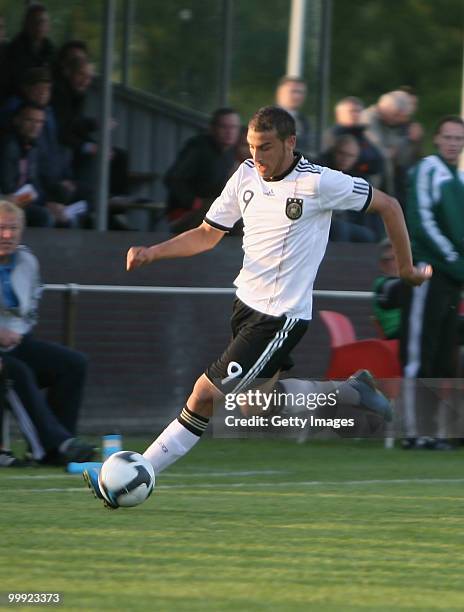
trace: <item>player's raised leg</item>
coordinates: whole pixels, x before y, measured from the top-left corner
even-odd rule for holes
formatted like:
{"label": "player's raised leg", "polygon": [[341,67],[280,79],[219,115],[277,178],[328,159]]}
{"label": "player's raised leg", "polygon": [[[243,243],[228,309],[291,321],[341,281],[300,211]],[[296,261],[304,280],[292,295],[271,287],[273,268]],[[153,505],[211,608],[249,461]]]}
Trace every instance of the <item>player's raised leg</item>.
{"label": "player's raised leg", "polygon": [[[377,387],[374,379],[368,370],[359,370],[345,381],[315,381],[291,378],[282,380],[278,383],[284,393],[296,396],[300,394],[307,396],[327,395],[336,392],[337,404],[354,406],[374,414],[389,422],[393,419],[393,409],[390,401]],[[301,405],[294,405],[290,402],[284,409],[289,413],[295,412],[300,414],[302,410]]]}

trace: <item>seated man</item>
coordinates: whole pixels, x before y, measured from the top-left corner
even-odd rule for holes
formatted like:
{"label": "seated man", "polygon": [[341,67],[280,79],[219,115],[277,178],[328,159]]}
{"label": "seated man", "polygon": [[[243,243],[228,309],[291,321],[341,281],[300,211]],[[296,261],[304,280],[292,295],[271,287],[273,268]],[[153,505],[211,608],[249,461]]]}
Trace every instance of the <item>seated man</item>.
{"label": "seated man", "polygon": [[339,136],[350,135],[355,138],[360,148],[360,154],[353,167],[353,175],[359,176],[370,182],[375,187],[380,186],[382,180],[383,164],[382,156],[379,150],[370,142],[365,133],[366,127],[361,120],[361,114],[364,108],[363,102],[360,99],[353,96],[349,96],[340,100],[335,107],[335,124],[328,129],[324,136],[324,150],[329,149],[333,146],[335,141]]}
{"label": "seated man", "polygon": [[[72,438],[76,432],[78,416],[81,404],[87,364],[83,355],[71,349],[52,343],[38,340],[32,335],[41,289],[37,258],[25,247],[19,245],[24,225],[24,213],[12,203],[0,200],[0,353],[6,360],[19,397],[31,412],[35,412],[36,428],[40,429],[39,419],[46,418],[41,412],[49,407],[55,418],[58,432],[54,439],[59,444],[53,449],[51,438],[43,444],[53,452],[48,458],[53,463],[59,461],[65,449],[61,443]],[[46,404],[40,397],[39,387],[47,388],[47,399]],[[93,454],[88,447],[82,458],[88,458]],[[46,425],[41,429],[46,432]]]}
{"label": "seated man", "polygon": [[[55,78],[51,105],[55,113],[59,142],[64,146],[72,150],[73,160],[73,171],[75,179],[86,185],[94,185],[97,171],[97,163],[98,145],[95,140],[95,134],[102,128],[94,117],[87,116],[86,111],[88,92],[94,78],[94,66],[82,54],[72,57],[62,65],[61,69]],[[112,146],[110,153],[110,165],[109,190],[111,195],[127,195],[129,191],[129,161],[127,152],[117,147]],[[116,127],[116,123],[111,120],[109,128]]]}
{"label": "seated man", "polygon": [[[34,377],[28,366],[17,359],[9,357],[8,353],[3,353],[0,363],[0,435],[3,417],[3,413],[8,410],[13,414],[28,446],[28,458],[40,464],[47,465],[65,465],[69,462],[80,462],[91,460],[94,455],[94,448],[77,440],[73,435],[62,426],[48,404],[43,394],[39,391]],[[10,449],[2,446],[3,436],[0,436],[0,467],[20,467],[30,464],[15,457]]]}
{"label": "seated man", "polygon": [[[27,104],[17,109],[12,120],[10,128],[0,141],[0,193],[5,194],[24,209],[27,226],[45,227],[54,225],[54,215],[45,205],[39,180],[39,151],[37,143],[45,122],[45,113],[43,109]],[[21,188],[30,187],[26,196],[15,195]]]}
{"label": "seated man", "polygon": [[400,337],[401,325],[401,309],[406,297],[407,285],[400,280],[399,276],[396,261],[391,242],[388,238],[380,243],[380,250],[379,265],[381,273],[374,281],[373,287],[374,297],[374,302],[373,307],[376,320],[383,334],[386,339],[397,339]]}
{"label": "seated man", "polygon": [[[10,97],[0,109],[0,129],[5,129],[14,114],[24,105],[31,105],[43,110],[45,114],[45,120],[44,125],[37,139],[38,176],[43,194],[46,201],[67,205],[81,200],[90,201],[92,194],[90,186],[77,182],[73,174],[72,161],[72,151],[59,143],[56,118],[53,109],[50,105],[52,86],[50,71],[46,68],[31,68],[24,76],[21,82],[20,95]],[[59,222],[60,226],[70,225],[65,216]],[[56,209],[60,210],[65,214],[61,207],[57,207],[49,204],[48,206],[52,211]],[[75,225],[84,219],[78,218]]]}
{"label": "seated man", "polygon": [[232,173],[236,162],[235,156],[236,152],[235,147],[238,141],[240,132],[240,118],[236,111],[230,108],[221,108],[214,112],[211,119],[209,132],[189,139],[179,154],[176,160],[165,176],[165,184],[168,189],[168,217],[173,231],[178,232],[197,226],[214,198],[218,196]]}

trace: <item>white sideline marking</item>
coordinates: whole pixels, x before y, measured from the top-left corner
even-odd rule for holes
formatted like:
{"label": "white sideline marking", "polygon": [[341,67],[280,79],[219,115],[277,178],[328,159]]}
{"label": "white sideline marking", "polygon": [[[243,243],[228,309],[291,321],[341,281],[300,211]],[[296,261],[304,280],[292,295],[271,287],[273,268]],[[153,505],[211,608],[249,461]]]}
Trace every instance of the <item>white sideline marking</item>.
{"label": "white sideline marking", "polygon": [[[401,479],[383,480],[379,479],[373,480],[333,481],[306,481],[255,483],[231,483],[227,484],[209,483],[169,485],[157,485],[156,489],[163,489],[208,488],[216,489],[223,488],[237,488],[256,487],[267,488],[271,487],[302,486],[308,487],[325,486],[351,486],[385,484],[460,484],[464,483],[464,478],[450,479],[442,479],[427,478],[423,479]],[[14,489],[12,492],[28,493],[33,492],[43,493],[66,492],[90,492],[84,485],[82,487],[56,488],[37,488]]]}
{"label": "white sideline marking", "polygon": [[[246,476],[287,474],[291,472],[284,470],[256,470],[252,471],[245,471],[211,472],[177,473],[168,474],[170,478],[211,477],[221,477]],[[70,474],[64,472],[60,474],[53,474],[49,475],[39,474],[28,475],[8,474],[0,477],[0,482],[3,480],[36,480],[57,479],[68,478],[71,476],[81,476],[81,474]]]}

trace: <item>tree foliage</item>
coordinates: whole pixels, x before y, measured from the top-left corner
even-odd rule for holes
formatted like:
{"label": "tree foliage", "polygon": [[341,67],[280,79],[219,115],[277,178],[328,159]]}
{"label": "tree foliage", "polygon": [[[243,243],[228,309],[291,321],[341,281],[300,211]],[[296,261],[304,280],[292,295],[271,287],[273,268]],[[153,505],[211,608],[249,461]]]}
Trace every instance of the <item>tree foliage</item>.
{"label": "tree foliage", "polygon": [[419,117],[429,128],[441,114],[459,113],[463,52],[464,3],[460,0],[352,0],[334,0],[332,52],[332,102],[346,95],[358,95],[368,104],[375,102],[379,95],[403,85],[412,85],[419,95]]}
{"label": "tree foliage", "polygon": [[[419,118],[428,128],[443,114],[459,111],[462,76],[464,8],[464,0],[332,0],[333,14],[331,45],[331,107],[339,97],[356,94],[368,104],[375,102],[380,95],[401,85],[413,85],[420,96]],[[194,109],[209,112],[218,105],[223,32],[222,17],[223,0],[134,0],[134,22],[130,52],[131,65],[130,84]],[[230,101],[246,119],[257,107],[273,102],[276,81],[285,73],[290,0],[233,0],[233,28]],[[104,0],[44,0],[52,19],[52,37],[57,44],[72,37],[87,41],[93,58],[99,65]],[[317,104],[321,5],[328,0],[307,0],[305,67],[304,76],[307,81],[309,93],[305,111],[314,118]],[[124,18],[124,0],[116,0],[115,80],[120,80]],[[23,4],[18,0],[1,0],[0,9],[6,18],[10,39],[20,26]]]}

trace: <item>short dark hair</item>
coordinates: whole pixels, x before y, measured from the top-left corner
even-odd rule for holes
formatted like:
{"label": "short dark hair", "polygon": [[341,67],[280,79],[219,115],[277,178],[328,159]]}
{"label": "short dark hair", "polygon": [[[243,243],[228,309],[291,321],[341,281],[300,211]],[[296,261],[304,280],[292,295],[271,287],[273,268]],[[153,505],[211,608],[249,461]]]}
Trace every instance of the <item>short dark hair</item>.
{"label": "short dark hair", "polygon": [[59,49],[57,55],[57,59],[58,63],[62,62],[63,60],[71,49],[78,49],[88,54],[88,47],[87,43],[82,40],[77,39],[73,39],[65,42]]}
{"label": "short dark hair", "polygon": [[360,150],[360,146],[358,141],[354,135],[348,133],[346,134],[341,134],[335,137],[334,142],[331,148],[332,150],[337,151],[342,147],[348,144],[355,144]]}
{"label": "short dark hair", "polygon": [[233,114],[238,115],[238,112],[234,109],[230,107],[222,107],[217,109],[212,113],[210,121],[210,125],[213,126],[217,125],[222,117],[224,116]]}
{"label": "short dark hair", "polygon": [[440,131],[442,127],[445,123],[453,123],[458,124],[464,127],[464,121],[460,116],[456,115],[447,115],[443,117],[437,122],[434,132],[434,135],[437,135]]}
{"label": "short dark hair", "polygon": [[34,67],[30,68],[22,75],[21,80],[21,84],[26,86],[33,85],[44,82],[51,83],[52,81],[51,74],[49,68],[45,66],[41,67]]}
{"label": "short dark hair", "polygon": [[248,124],[248,128],[258,132],[264,132],[276,130],[278,137],[282,141],[293,135],[296,135],[296,128],[295,121],[289,113],[279,106],[267,106],[261,108],[253,115]]}
{"label": "short dark hair", "polygon": [[47,7],[43,4],[39,2],[34,2],[28,5],[25,11],[23,18],[23,22],[22,29],[24,30],[27,26],[31,17],[37,13],[48,13]]}
{"label": "short dark hair", "polygon": [[13,114],[13,118],[18,118],[20,116],[27,110],[37,110],[43,112],[45,115],[45,109],[38,105],[32,102],[24,102],[24,103],[18,106],[15,110]]}
{"label": "short dark hair", "polygon": [[344,105],[350,103],[350,104],[354,104],[363,108],[364,108],[364,104],[362,100],[358,97],[354,96],[346,96],[338,101],[335,106],[336,108],[342,105]]}

